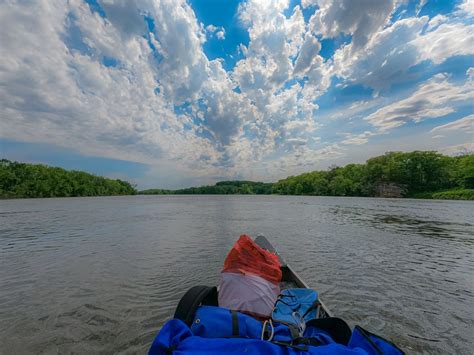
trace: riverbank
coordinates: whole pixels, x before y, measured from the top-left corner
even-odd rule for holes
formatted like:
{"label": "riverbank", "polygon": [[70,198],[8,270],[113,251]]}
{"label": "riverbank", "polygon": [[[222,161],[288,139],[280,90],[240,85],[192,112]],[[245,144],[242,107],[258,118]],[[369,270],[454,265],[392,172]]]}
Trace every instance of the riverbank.
{"label": "riverbank", "polygon": [[349,164],[343,167],[333,167],[327,170],[304,173],[296,176],[291,176],[273,183],[268,183],[248,181],[222,181],[210,186],[193,187],[175,190],[153,189],[140,191],[139,194],[263,194],[360,197],[380,197],[446,199],[474,199],[474,154],[452,157],[429,151],[415,151],[410,153],[400,152],[390,152],[383,155],[369,159],[363,164]]}
{"label": "riverbank", "polygon": [[432,199],[455,200],[474,200],[474,189],[450,189],[452,190],[447,190],[435,192],[427,192],[414,195],[412,198],[425,199]]}
{"label": "riverbank", "polygon": [[314,171],[288,177],[275,182],[259,182],[244,180],[218,182],[214,185],[194,187],[173,190],[165,189],[151,189],[139,191],[130,183],[118,179],[114,180],[79,171],[68,171],[64,169],[36,164],[29,164],[9,161],[4,159],[0,161],[0,198],[66,197],[89,196],[105,196],[142,194],[146,195],[193,194],[224,195],[234,194],[323,196],[419,198],[463,200],[474,200],[474,154],[452,157],[429,151],[416,151],[412,152],[391,152],[369,159],[363,164],[351,164],[341,167],[335,167],[322,171]]}
{"label": "riverbank", "polygon": [[[397,197],[398,198],[414,199],[447,200],[474,200],[474,189],[462,189],[460,190],[456,189],[452,190],[437,192],[427,192],[411,196]],[[169,192],[165,193],[156,193],[148,192],[148,190],[143,191],[139,191],[136,195],[165,195],[169,196],[192,195],[263,195],[263,194],[226,194],[210,193],[206,194],[178,193]],[[396,197],[368,196],[341,196],[319,195],[307,195],[301,194],[296,196],[332,197],[346,197],[357,198],[364,197],[387,198],[394,198]],[[296,195],[292,195],[278,194],[273,193],[269,194],[265,194],[264,195],[285,196],[294,196]]]}

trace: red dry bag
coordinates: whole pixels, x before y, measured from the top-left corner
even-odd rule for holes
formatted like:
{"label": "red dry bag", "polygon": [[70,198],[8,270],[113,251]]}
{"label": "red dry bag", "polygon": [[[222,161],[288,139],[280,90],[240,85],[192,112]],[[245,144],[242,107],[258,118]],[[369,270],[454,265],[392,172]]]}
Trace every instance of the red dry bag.
{"label": "red dry bag", "polygon": [[280,262],[278,256],[263,249],[259,246],[247,235],[242,235],[230,251],[225,261],[221,276],[219,292],[219,306],[247,313],[262,318],[266,318],[270,316],[275,302],[280,291],[279,284],[282,277]]}

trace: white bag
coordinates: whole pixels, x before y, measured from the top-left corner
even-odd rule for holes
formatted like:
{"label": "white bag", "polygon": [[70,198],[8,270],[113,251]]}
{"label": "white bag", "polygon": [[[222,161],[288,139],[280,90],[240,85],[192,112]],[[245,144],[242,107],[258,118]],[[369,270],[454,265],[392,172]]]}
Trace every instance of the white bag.
{"label": "white bag", "polygon": [[279,286],[256,275],[246,275],[239,273],[232,273],[222,272],[219,288],[218,299],[219,306],[247,313],[257,317],[266,318],[270,317],[274,307],[277,298],[280,292]]}

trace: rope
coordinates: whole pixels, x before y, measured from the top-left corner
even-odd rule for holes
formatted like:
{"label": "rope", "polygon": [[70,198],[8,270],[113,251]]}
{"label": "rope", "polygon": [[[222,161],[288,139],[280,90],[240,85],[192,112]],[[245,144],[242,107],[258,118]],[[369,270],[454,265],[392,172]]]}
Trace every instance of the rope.
{"label": "rope", "polygon": [[270,326],[271,331],[270,334],[269,339],[268,337],[267,341],[272,341],[274,334],[274,326],[272,322],[272,321],[271,317],[270,319],[266,320],[265,321],[263,324],[261,336],[261,340],[265,340],[264,337],[267,324],[267,322]]}

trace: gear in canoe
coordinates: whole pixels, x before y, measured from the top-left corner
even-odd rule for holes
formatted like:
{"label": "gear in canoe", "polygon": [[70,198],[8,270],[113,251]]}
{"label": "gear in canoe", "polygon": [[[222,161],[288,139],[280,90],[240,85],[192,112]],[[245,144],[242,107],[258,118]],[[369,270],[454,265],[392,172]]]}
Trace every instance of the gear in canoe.
{"label": "gear in canoe", "polygon": [[149,355],[174,354],[222,354],[235,353],[258,354],[348,354],[371,355],[396,355],[405,354],[396,345],[358,326],[351,330],[345,321],[333,316],[321,300],[317,292],[313,290],[296,274],[265,237],[259,236],[254,240],[243,234],[232,248],[225,260],[219,287],[194,286],[182,297],[176,309],[174,318],[166,322],[155,338],[149,350]]}

